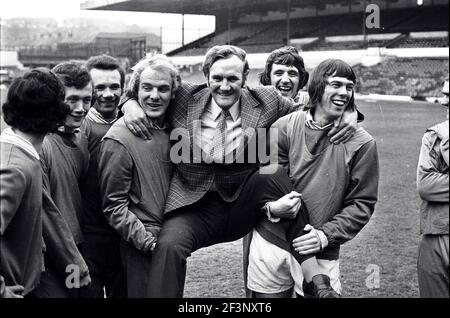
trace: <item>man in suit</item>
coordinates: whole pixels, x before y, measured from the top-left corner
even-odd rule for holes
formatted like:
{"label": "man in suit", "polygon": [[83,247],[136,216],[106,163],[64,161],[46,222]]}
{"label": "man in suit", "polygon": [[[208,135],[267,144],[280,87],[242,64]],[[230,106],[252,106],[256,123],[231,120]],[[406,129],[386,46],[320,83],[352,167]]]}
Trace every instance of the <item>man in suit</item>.
{"label": "man in suit", "polygon": [[[295,110],[294,104],[280,95],[274,87],[245,88],[245,84],[249,69],[245,51],[233,46],[225,45],[213,47],[207,52],[203,66],[203,71],[208,83],[200,85],[183,84],[171,104],[168,115],[168,119],[174,130],[182,140],[188,141],[189,156],[183,156],[184,160],[178,160],[175,166],[175,172],[171,182],[165,208],[165,220],[153,256],[150,274],[149,297],[182,297],[186,272],[186,259],[197,249],[219,243],[231,241],[241,238],[251,230],[264,214],[257,207],[257,200],[248,201],[250,197],[263,196],[267,176],[258,172],[259,162],[252,159],[251,146],[258,137],[257,129],[266,129],[279,118]],[[123,105],[127,127],[135,134],[146,135],[146,125],[141,108],[132,99]],[[300,198],[286,198],[286,209],[276,217],[293,217],[300,206]],[[351,135],[356,127],[356,111],[349,115],[355,124],[349,125],[339,132],[339,137]],[[200,149],[202,158],[198,158],[196,149]],[[231,163],[227,164],[226,158],[232,157]],[[239,161],[243,153],[245,161]]]}

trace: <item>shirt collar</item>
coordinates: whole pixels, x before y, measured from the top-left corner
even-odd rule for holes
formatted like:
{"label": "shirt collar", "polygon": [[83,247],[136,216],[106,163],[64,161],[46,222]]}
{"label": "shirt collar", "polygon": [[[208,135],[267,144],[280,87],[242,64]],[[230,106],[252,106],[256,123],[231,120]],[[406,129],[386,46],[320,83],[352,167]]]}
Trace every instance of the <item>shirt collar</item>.
{"label": "shirt collar", "polygon": [[[236,121],[240,116],[240,104],[239,100],[229,108],[229,111],[231,115],[233,121]],[[215,101],[214,98],[211,98],[211,111],[212,117],[215,121],[220,114],[222,110],[223,109],[219,107]]]}
{"label": "shirt collar", "polygon": [[96,123],[103,124],[113,124],[118,118],[117,119],[118,112],[116,112],[116,117],[112,119],[109,120],[104,118],[102,114],[99,112],[93,107],[91,107],[88,112],[86,117]]}
{"label": "shirt collar", "polygon": [[159,123],[152,119],[148,117],[147,117],[150,128],[154,130],[166,130],[170,128],[170,126],[167,121],[161,122],[163,123]]}
{"label": "shirt collar", "polygon": [[16,145],[28,153],[35,158],[39,160],[39,155],[35,148],[34,147],[29,141],[18,135],[13,131],[11,127],[7,127],[9,128],[4,129],[0,137],[0,141]]}
{"label": "shirt collar", "polygon": [[65,126],[60,126],[56,129],[60,132],[67,135],[73,135],[80,132],[81,131],[80,128],[76,128],[72,131],[67,131]]}
{"label": "shirt collar", "polygon": [[324,130],[329,128],[333,126],[333,123],[330,123],[324,126],[321,126],[318,122],[314,121],[313,117],[311,113],[311,109],[306,112],[306,116],[305,121],[307,127],[312,129],[319,130]]}

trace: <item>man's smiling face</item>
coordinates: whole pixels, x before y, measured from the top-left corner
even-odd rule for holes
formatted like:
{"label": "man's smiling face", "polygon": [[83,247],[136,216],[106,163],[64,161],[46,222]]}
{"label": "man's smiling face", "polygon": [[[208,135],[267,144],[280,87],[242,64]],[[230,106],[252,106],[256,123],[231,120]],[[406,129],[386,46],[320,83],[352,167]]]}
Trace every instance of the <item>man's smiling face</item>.
{"label": "man's smiling face", "polygon": [[245,63],[236,56],[234,55],[227,58],[218,60],[210,67],[209,73],[208,84],[213,98],[217,105],[223,109],[228,109],[239,100],[245,80],[243,72]]}
{"label": "man's smiling face", "polygon": [[275,87],[281,94],[283,96],[289,98],[295,98],[298,92],[299,88],[300,76],[297,67],[273,63],[270,75],[270,79],[271,85]]}
{"label": "man's smiling face", "polygon": [[343,114],[349,103],[354,92],[354,82],[344,77],[331,76],[326,79],[326,83],[327,82],[321,101],[320,105],[318,105],[317,111],[321,112],[327,120],[332,121],[338,118]]}

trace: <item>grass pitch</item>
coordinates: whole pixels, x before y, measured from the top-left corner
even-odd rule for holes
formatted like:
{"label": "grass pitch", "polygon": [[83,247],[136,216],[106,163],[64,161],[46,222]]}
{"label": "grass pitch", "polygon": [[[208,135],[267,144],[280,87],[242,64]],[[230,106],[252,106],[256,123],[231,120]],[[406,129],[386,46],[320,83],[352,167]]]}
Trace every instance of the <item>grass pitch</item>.
{"label": "grass pitch", "polygon": [[[419,297],[416,269],[417,249],[419,238],[419,217],[418,210],[420,201],[416,189],[415,177],[421,141],[426,128],[445,120],[445,109],[439,104],[377,101],[373,102],[358,101],[359,108],[365,115],[363,126],[377,141],[380,163],[380,175],[379,198],[374,215],[369,223],[356,238],[342,246],[340,259],[341,269],[341,279],[344,297]],[[185,297],[245,297],[242,271],[242,241],[237,241],[213,246],[196,251],[188,260],[188,267],[185,292]],[[2,91],[0,95],[4,99],[6,91]],[[4,128],[3,119],[0,125]]]}
{"label": "grass pitch", "polygon": [[[419,238],[419,215],[418,210],[420,201],[416,189],[416,170],[422,137],[426,128],[445,120],[446,113],[444,108],[438,104],[378,101],[374,102],[358,101],[359,108],[365,115],[363,126],[377,141],[380,163],[380,175],[379,198],[374,214],[370,222],[353,240],[342,246],[340,259],[341,269],[341,279],[344,297],[419,297],[416,269],[417,250]],[[196,251],[188,260],[188,268],[185,292],[185,297],[245,297],[242,273],[242,241],[238,241],[216,245]]]}

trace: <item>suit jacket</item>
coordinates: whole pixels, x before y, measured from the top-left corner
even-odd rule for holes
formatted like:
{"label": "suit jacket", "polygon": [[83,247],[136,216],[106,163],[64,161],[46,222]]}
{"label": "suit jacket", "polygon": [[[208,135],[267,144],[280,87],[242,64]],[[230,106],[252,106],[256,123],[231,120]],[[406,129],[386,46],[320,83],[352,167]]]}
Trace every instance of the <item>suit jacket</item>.
{"label": "suit jacket", "polygon": [[[176,163],[175,171],[171,183],[164,213],[195,203],[205,195],[214,183],[218,193],[225,202],[234,202],[238,197],[248,176],[259,167],[259,163],[249,160],[246,155],[242,163],[234,162],[230,164],[207,163],[201,160],[201,156],[194,148],[194,125],[200,125],[201,115],[211,99],[210,90],[205,84],[201,85],[183,84],[171,104],[167,116],[173,129],[172,136],[177,136],[175,143],[179,142],[180,149],[190,152],[184,158],[182,162]],[[257,127],[267,129],[279,118],[297,109],[293,103],[279,94],[274,87],[243,88],[240,100],[242,129],[244,144],[237,157],[245,153],[248,145],[256,140],[258,135]]]}

